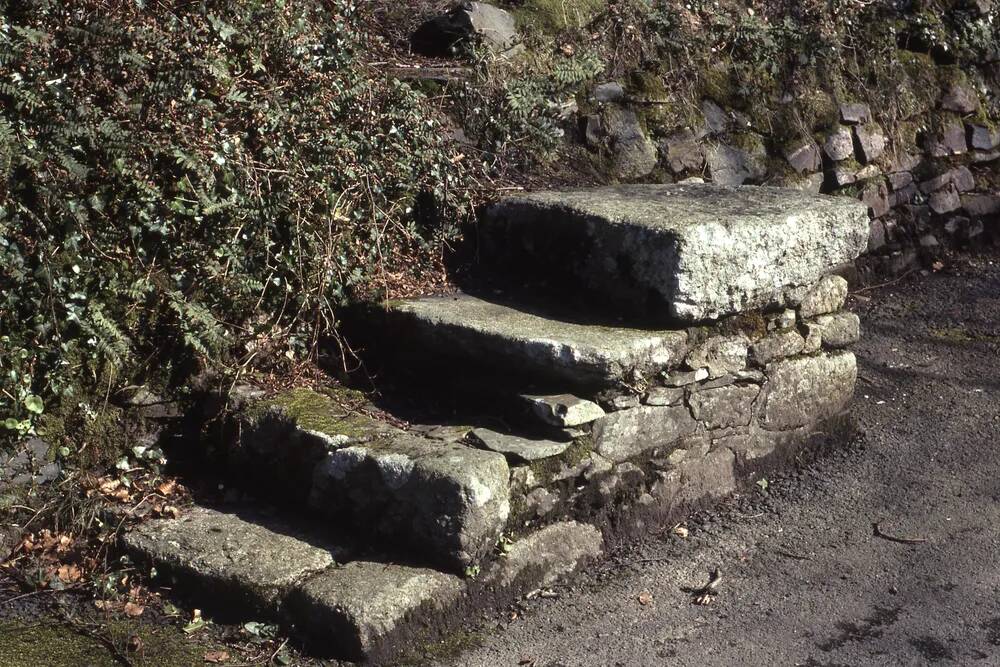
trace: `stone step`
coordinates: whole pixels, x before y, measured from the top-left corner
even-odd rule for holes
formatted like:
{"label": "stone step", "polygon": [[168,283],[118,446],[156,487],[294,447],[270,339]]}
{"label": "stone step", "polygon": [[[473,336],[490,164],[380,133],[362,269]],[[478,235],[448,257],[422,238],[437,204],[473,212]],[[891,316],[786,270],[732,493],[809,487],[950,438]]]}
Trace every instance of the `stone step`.
{"label": "stone step", "polygon": [[682,321],[701,321],[781,303],[786,289],[812,284],[835,267],[854,260],[866,246],[869,229],[867,210],[859,201],[760,186],[730,187],[702,184],[677,185],[627,185],[558,192],[536,192],[503,200],[488,209],[480,225],[485,254],[502,263],[506,273],[518,263],[548,276],[563,276],[563,290],[585,290],[604,298],[616,312],[628,311],[659,320],[666,317]]}
{"label": "stone step", "polygon": [[400,300],[388,303],[385,309],[374,315],[382,329],[391,333],[396,345],[395,356],[401,359],[432,361],[441,370],[461,371],[469,363],[503,370],[506,375],[553,381],[569,387],[592,387],[613,386],[632,381],[634,375],[650,374],[680,362],[687,350],[686,331],[651,330],[577,323],[542,315],[532,311],[465,294]]}
{"label": "stone step", "polygon": [[157,582],[169,585],[212,612],[240,620],[271,618],[306,636],[320,652],[348,659],[385,662],[455,627],[473,611],[496,610],[495,605],[569,574],[583,563],[602,554],[602,533],[592,526],[571,521],[553,524],[510,543],[501,557],[473,579],[431,569],[374,558],[354,559],[355,549],[332,543],[325,538],[251,511],[223,511],[200,506],[187,507],[179,518],[150,520],[136,526],[123,536],[124,547],[136,560],[155,567]]}

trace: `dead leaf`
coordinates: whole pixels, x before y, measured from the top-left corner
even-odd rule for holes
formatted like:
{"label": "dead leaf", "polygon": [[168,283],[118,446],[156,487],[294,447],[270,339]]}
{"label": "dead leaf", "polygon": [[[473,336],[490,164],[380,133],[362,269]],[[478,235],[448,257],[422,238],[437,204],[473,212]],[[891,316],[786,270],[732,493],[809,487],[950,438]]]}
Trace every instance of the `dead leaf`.
{"label": "dead leaf", "polygon": [[133,602],[127,602],[124,606],[124,610],[125,614],[131,617],[137,617],[142,615],[144,611],[144,606]]}
{"label": "dead leaf", "polygon": [[162,482],[157,486],[157,490],[161,495],[165,496],[169,496],[173,495],[176,489],[177,485],[176,480],[168,480],[163,482]]}
{"label": "dead leaf", "polygon": [[56,573],[60,581],[67,584],[74,583],[80,580],[82,576],[82,572],[78,566],[70,564],[66,564],[57,568]]}
{"label": "dead leaf", "polygon": [[677,536],[683,538],[687,538],[689,535],[689,529],[681,524],[677,524],[672,530],[672,533]]}
{"label": "dead leaf", "polygon": [[230,658],[230,654],[224,650],[207,651],[204,657],[205,662],[212,663],[220,663],[227,662]]}
{"label": "dead leaf", "polygon": [[640,604],[645,606],[653,603],[653,595],[647,591],[644,591],[637,596],[637,599]]}
{"label": "dead leaf", "polygon": [[944,263],[940,261],[936,261],[932,264],[932,268],[935,272],[943,270],[945,267]]}

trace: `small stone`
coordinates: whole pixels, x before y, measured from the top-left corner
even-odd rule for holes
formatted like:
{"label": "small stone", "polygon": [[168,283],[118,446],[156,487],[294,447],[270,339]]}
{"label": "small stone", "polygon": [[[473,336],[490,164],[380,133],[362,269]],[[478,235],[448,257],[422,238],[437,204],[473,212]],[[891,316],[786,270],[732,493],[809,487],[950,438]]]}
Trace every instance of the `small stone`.
{"label": "small stone", "polygon": [[823,277],[805,296],[799,305],[799,314],[804,319],[809,319],[818,315],[839,311],[845,303],[848,291],[848,282],[840,276],[829,275]]}
{"label": "small stone", "polygon": [[932,234],[928,233],[920,237],[918,241],[920,246],[923,248],[930,249],[936,248],[940,246],[938,239]]}
{"label": "small stone", "polygon": [[984,151],[977,151],[972,152],[971,158],[972,162],[977,164],[993,162],[994,161],[1000,160],[1000,150]]}
{"label": "small stone", "polygon": [[600,530],[588,524],[569,521],[550,525],[515,541],[507,551],[504,558],[500,558],[493,569],[489,571],[484,580],[485,585],[492,588],[509,588],[513,586],[526,590],[548,587],[577,569],[585,562],[596,559],[602,554],[604,541]]}
{"label": "small stone", "polygon": [[500,433],[486,428],[477,428],[470,432],[469,437],[472,442],[479,446],[492,451],[511,456],[530,462],[558,456],[568,449],[572,442],[558,442],[541,439],[533,439],[507,434]]}
{"label": "small stone", "polygon": [[752,406],[754,401],[760,393],[760,387],[753,385],[733,385],[733,386],[703,391],[692,394],[689,400],[692,413],[695,419],[704,422],[709,429],[725,428],[749,425],[752,415]]}
{"label": "small stone", "polygon": [[617,82],[606,82],[596,86],[594,90],[593,96],[596,101],[602,103],[611,103],[620,101],[624,99],[625,93],[621,84]]}
{"label": "small stone", "polygon": [[809,173],[818,171],[822,165],[820,148],[813,142],[809,142],[800,145],[787,151],[785,155],[786,159],[791,167],[798,173]]}
{"label": "small stone", "polygon": [[873,218],[879,218],[887,214],[890,209],[889,195],[887,185],[883,182],[867,184],[860,195],[861,201],[867,205],[869,209],[869,215]]}
{"label": "small stone", "polygon": [[868,123],[871,119],[871,114],[869,106],[863,103],[846,103],[839,106],[841,121],[848,124]]}
{"label": "small stone", "polygon": [[541,518],[545,516],[557,508],[560,503],[560,496],[558,491],[550,491],[542,486],[533,490],[526,495],[526,506],[528,510],[534,517]]}
{"label": "small stone", "polygon": [[867,164],[857,171],[855,175],[857,181],[863,181],[879,177],[882,173],[880,167],[876,164]]}
{"label": "small stone", "polygon": [[624,179],[634,179],[641,178],[649,174],[656,166],[658,160],[657,147],[645,134],[636,122],[614,138],[612,149],[612,167],[617,177]]}
{"label": "small stone", "polygon": [[411,37],[411,46],[415,52],[425,55],[439,57],[446,57],[454,54],[457,48],[475,38],[481,39],[483,43],[495,50],[504,51],[514,46],[517,40],[517,33],[513,16],[504,10],[482,2],[466,2],[459,3],[451,12],[433,18],[420,25]]}
{"label": "small stone", "polygon": [[805,345],[804,338],[796,331],[790,328],[781,330],[762,339],[753,344],[750,349],[750,358],[753,363],[759,366],[764,366],[777,359],[795,355],[801,353]]}
{"label": "small stone", "polygon": [[46,461],[48,457],[48,453],[50,448],[49,444],[44,440],[37,437],[32,437],[24,445],[26,451],[32,458],[36,462]]}
{"label": "small stone", "polygon": [[857,375],[857,368],[855,356],[847,351],[838,351],[817,356],[789,358],[776,362],[767,368],[768,383],[761,423],[764,428],[770,430],[785,430],[808,424],[814,424],[842,412],[848,405],[853,396]]}
{"label": "small stone", "polygon": [[968,142],[972,149],[990,151],[1000,146],[1000,128],[993,128],[986,125],[972,123],[974,124],[966,124]]}
{"label": "small stone", "polygon": [[765,381],[765,375],[759,370],[750,368],[739,371],[734,374],[734,379],[738,382],[751,382],[759,385]]}
{"label": "small stone", "polygon": [[803,326],[806,332],[805,339],[805,344],[802,351],[803,354],[813,354],[821,349],[822,345],[822,331],[820,327],[813,322],[805,322]]}
{"label": "small stone", "polygon": [[916,201],[920,194],[919,189],[915,183],[911,183],[890,194],[889,202],[891,207],[901,206]]}
{"label": "small stone", "polygon": [[603,124],[600,115],[592,114],[585,117],[583,131],[585,140],[588,146],[592,148],[598,148],[602,143],[605,135],[603,129]]}
{"label": "small stone", "polygon": [[710,374],[708,368],[700,368],[693,371],[678,371],[663,375],[664,384],[668,387],[683,387],[709,378]]}
{"label": "small stone", "polygon": [[933,177],[920,182],[919,189],[923,194],[929,194],[942,189],[951,184],[952,176],[950,171],[946,171]]}
{"label": "small stone", "polygon": [[871,223],[868,245],[868,252],[873,253],[887,245],[887,234],[885,225],[883,221],[876,219]]}
{"label": "small stone", "polygon": [[862,162],[867,163],[873,162],[883,154],[887,143],[887,139],[885,133],[879,125],[872,123],[862,125],[854,126],[854,133],[857,144],[858,154]]}
{"label": "small stone", "polygon": [[728,131],[731,119],[728,113],[719,106],[710,100],[703,100],[701,107],[707,129],[713,134],[722,134]]}
{"label": "small stone", "polygon": [[955,186],[960,193],[972,191],[976,189],[976,183],[974,175],[967,167],[963,165],[954,169],[949,172],[950,180]]}
{"label": "small stone", "polygon": [[895,172],[888,175],[889,184],[893,190],[899,190],[913,183],[914,180],[911,172]]}
{"label": "small stone", "polygon": [[941,108],[947,111],[952,111],[961,114],[968,114],[973,113],[979,108],[979,101],[978,96],[972,88],[960,82],[953,82],[943,94],[941,100]]}
{"label": "small stone", "polygon": [[694,132],[687,127],[671,134],[660,143],[660,151],[669,168],[673,173],[678,174],[690,171],[701,171],[705,163],[705,157],[703,149],[697,142]]}
{"label": "small stone", "polygon": [[533,414],[546,424],[559,427],[574,427],[589,423],[605,415],[603,408],[593,402],[570,394],[560,394],[547,396],[527,395],[521,396],[530,406]]}
{"label": "small stone", "polygon": [[761,177],[762,171],[752,155],[739,148],[724,144],[720,144],[709,149],[707,160],[708,170],[713,183],[724,186],[742,185],[749,180],[756,180]]}
{"label": "small stone", "polygon": [[680,404],[683,401],[685,393],[683,388],[657,387],[653,387],[646,395],[644,401],[646,405],[657,406],[671,406]]}
{"label": "small stone", "polygon": [[962,206],[969,215],[975,217],[982,217],[1000,214],[1000,195],[992,194],[975,194],[971,195],[961,195],[961,202]]}
{"label": "small stone", "polygon": [[709,378],[716,378],[742,369],[746,366],[748,346],[747,340],[739,336],[716,336],[708,339],[693,348],[684,361],[692,369],[708,369]]}
{"label": "small stone", "polygon": [[957,210],[961,208],[961,200],[957,190],[954,186],[950,186],[945,189],[937,191],[931,194],[928,202],[931,210],[938,215],[945,214]]}
{"label": "small stone", "polygon": [[593,433],[596,452],[613,462],[622,462],[647,450],[672,443],[693,433],[697,428],[697,424],[685,405],[673,407],[642,406],[634,409],[611,413],[595,423]]}
{"label": "small stone", "polygon": [[833,188],[838,188],[855,183],[858,179],[856,169],[840,165],[836,165],[826,173]]}
{"label": "small stone", "polygon": [[380,662],[392,648],[392,642],[404,640],[409,632],[417,634],[425,624],[426,615],[439,613],[452,607],[459,599],[465,586],[459,577],[428,569],[378,562],[355,561],[310,578],[296,590],[289,603],[291,615],[306,632],[325,641],[335,640],[343,656],[350,659]]}
{"label": "small stone", "polygon": [[824,144],[824,151],[831,161],[838,162],[854,156],[854,142],[851,130],[847,127],[839,126],[835,131],[828,136]]}
{"label": "small stone", "polygon": [[606,402],[607,407],[612,411],[629,409],[640,406],[640,400],[639,396],[633,394],[614,396]]}
{"label": "small stone", "polygon": [[815,323],[819,330],[822,345],[829,348],[843,348],[857,342],[860,337],[860,319],[855,313],[841,312],[830,315],[822,315],[816,318]]}
{"label": "small stone", "polygon": [[795,325],[797,317],[794,309],[786,308],[779,313],[772,317],[768,323],[768,330],[779,330],[791,328]]}
{"label": "small stone", "polygon": [[968,149],[965,129],[963,124],[957,120],[944,124],[940,140],[931,153],[933,157],[941,157],[966,153]]}

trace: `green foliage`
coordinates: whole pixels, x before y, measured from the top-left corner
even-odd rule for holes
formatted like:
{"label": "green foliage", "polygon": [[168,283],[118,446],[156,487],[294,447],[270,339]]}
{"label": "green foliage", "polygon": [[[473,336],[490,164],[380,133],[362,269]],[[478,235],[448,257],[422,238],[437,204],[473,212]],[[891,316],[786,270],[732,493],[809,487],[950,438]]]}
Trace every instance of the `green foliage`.
{"label": "green foliage", "polygon": [[288,3],[248,0],[234,2],[168,3],[24,0],[0,22],[0,306],[0,423],[9,416],[23,432],[39,410],[31,396],[69,397],[100,383],[102,396],[109,387],[152,373],[174,382],[207,363],[228,366],[301,356],[335,326],[335,307],[353,299],[406,290],[440,268],[440,253],[469,207],[462,194],[465,174],[448,149],[431,105],[407,85],[369,70],[355,57],[364,39],[349,0]]}

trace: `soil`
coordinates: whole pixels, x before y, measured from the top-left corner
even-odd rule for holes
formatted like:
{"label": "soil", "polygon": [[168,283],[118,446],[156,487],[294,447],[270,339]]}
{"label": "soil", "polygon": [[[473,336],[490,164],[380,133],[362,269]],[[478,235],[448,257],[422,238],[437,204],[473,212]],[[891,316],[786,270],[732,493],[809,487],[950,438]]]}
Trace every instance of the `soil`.
{"label": "soil", "polygon": [[[861,370],[854,410],[860,436],[847,447],[727,503],[716,511],[690,518],[685,539],[665,528],[660,536],[613,548],[609,560],[553,592],[559,597],[536,598],[513,610],[461,657],[436,663],[467,666],[526,665],[799,665],[817,667],[852,665],[1000,664],[1000,305],[1000,255],[975,255],[949,271],[916,277],[853,295],[850,306],[863,317],[863,339],[855,348]],[[716,566],[723,577],[713,601],[707,606],[694,605],[691,590],[703,586]]]}

